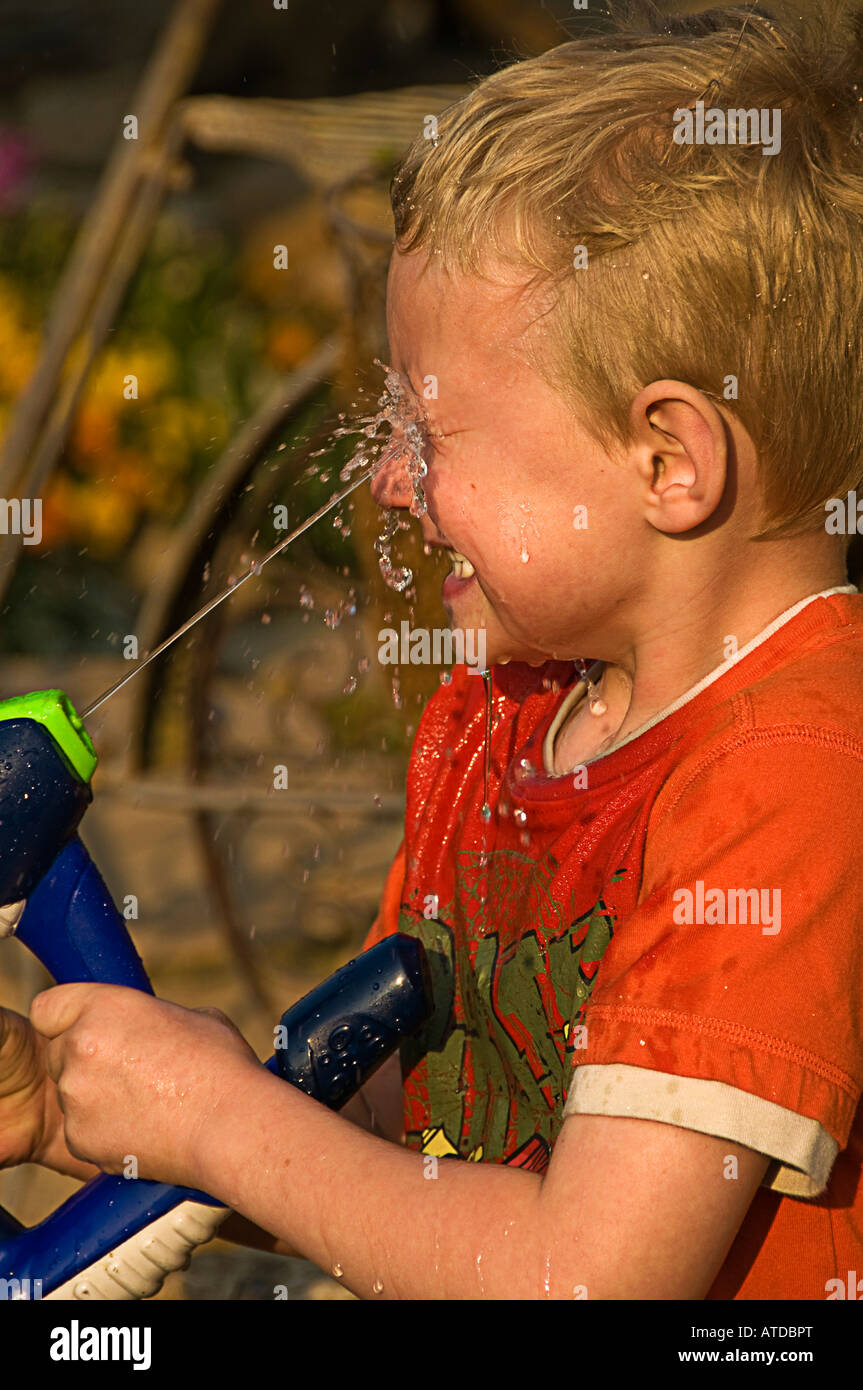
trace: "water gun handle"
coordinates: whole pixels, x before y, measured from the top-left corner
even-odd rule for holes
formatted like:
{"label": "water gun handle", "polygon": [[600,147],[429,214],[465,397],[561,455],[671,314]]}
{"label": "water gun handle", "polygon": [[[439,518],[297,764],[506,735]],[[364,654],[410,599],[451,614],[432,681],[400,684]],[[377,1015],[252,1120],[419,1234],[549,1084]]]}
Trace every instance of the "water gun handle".
{"label": "water gun handle", "polygon": [[15,935],[44,965],[58,983],[103,983],[127,986],[152,994],[152,987],[122,917],[115,906],[102,878],[79,837],[75,835],[60,853],[28,899],[22,915],[15,929]]}
{"label": "water gun handle", "polygon": [[[0,1220],[0,1276],[44,1297],[86,1299],[124,1299],[144,1297],[158,1290],[167,1271],[185,1266],[194,1247],[210,1238],[229,1211],[203,1192],[103,1174],[87,1184],[41,1224],[29,1230],[19,1229],[13,1219]],[[427,1018],[431,1008],[431,987],[422,947],[414,938],[396,933],[347,964],[284,1014],[278,1030],[279,1048],[266,1067],[333,1109],[340,1108],[409,1034]],[[124,923],[79,837],[73,836],[32,892],[15,932],[53,974],[58,983],[100,981],[153,991]]]}

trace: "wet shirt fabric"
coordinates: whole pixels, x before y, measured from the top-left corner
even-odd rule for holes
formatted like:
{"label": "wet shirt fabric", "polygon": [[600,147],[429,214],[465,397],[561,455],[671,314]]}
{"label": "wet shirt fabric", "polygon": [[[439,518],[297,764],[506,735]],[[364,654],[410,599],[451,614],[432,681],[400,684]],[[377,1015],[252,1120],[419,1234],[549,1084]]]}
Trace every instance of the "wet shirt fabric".
{"label": "wet shirt fabric", "polygon": [[723,1299],[848,1297],[848,1280],[863,1279],[863,731],[863,595],[834,592],[796,606],[645,731],[570,775],[550,775],[555,728],[583,694],[570,663],[494,667],[488,821],[483,817],[484,679],[462,666],[429,702],[417,729],[408,772],[405,830],[367,946],[391,930],[407,931],[425,943],[434,986],[434,1016],[401,1052],[406,1143],[417,1152],[545,1170],[566,1115],[579,1113],[649,1118],[723,1137],[766,1154],[773,1160],[709,1297]]}

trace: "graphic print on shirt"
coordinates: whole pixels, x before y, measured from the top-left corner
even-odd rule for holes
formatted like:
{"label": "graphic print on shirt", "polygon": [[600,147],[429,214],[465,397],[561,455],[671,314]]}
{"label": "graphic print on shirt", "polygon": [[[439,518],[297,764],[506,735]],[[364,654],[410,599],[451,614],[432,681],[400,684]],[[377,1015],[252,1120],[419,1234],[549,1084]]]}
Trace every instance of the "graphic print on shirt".
{"label": "graphic print on shirt", "polygon": [[[540,861],[512,850],[496,850],[485,856],[466,850],[457,855],[455,898],[428,921],[401,907],[399,930],[421,938],[426,951],[434,993],[434,1012],[427,1025],[401,1048],[405,1085],[405,1128],[408,1145],[430,1155],[499,1162],[544,1172],[560,1126],[575,1051],[584,1046],[582,1019],[603,956],[612,937],[616,914],[601,895],[592,908],[570,920],[551,890],[559,866],[549,853]],[[610,878],[616,884],[623,875],[621,870]],[[525,921],[535,925],[524,933]]]}

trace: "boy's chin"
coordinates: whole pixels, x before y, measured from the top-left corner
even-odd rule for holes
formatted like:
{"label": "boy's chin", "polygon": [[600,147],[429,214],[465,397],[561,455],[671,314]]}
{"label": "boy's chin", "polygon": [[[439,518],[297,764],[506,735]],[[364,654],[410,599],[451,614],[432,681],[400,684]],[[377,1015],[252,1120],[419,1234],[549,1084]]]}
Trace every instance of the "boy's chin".
{"label": "boy's chin", "polygon": [[450,629],[471,630],[476,634],[482,631],[484,647],[484,664],[486,669],[499,665],[522,663],[535,667],[541,666],[552,658],[522,645],[506,632],[493,613],[489,613],[489,606],[477,585],[472,585],[469,591],[456,595],[442,595]]}
{"label": "boy's chin", "polygon": [[509,645],[495,643],[487,638],[485,655],[487,668],[512,664],[524,664],[534,667],[542,666],[552,658],[532,652],[522,652]]}

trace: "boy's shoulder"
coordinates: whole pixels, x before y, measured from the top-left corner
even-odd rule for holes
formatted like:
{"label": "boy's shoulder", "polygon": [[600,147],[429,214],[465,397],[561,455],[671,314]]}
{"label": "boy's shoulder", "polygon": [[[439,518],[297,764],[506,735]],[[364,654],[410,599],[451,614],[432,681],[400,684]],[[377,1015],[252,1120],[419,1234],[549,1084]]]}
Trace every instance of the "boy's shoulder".
{"label": "boy's shoulder", "polygon": [[692,701],[690,725],[668,755],[651,810],[654,831],[660,818],[672,826],[683,817],[688,825],[702,818],[708,839],[724,826],[771,820],[786,833],[807,837],[817,832],[836,834],[840,818],[848,831],[856,822],[863,835],[863,595],[838,593],[816,599],[764,641],[715,685],[715,696],[696,709]]}
{"label": "boy's shoulder", "polygon": [[776,745],[809,741],[827,743],[844,742],[863,750],[863,593],[834,593],[813,600],[787,622],[762,638],[749,657],[729,671],[729,680],[717,683],[717,717],[711,742],[741,740],[751,745],[765,739]]}
{"label": "boy's shoulder", "polygon": [[831,593],[808,604],[785,629],[780,628],[773,640],[774,666],[751,686],[751,700],[761,719],[780,713],[830,723],[845,721],[850,708],[855,717],[855,727],[863,731],[863,593]]}

